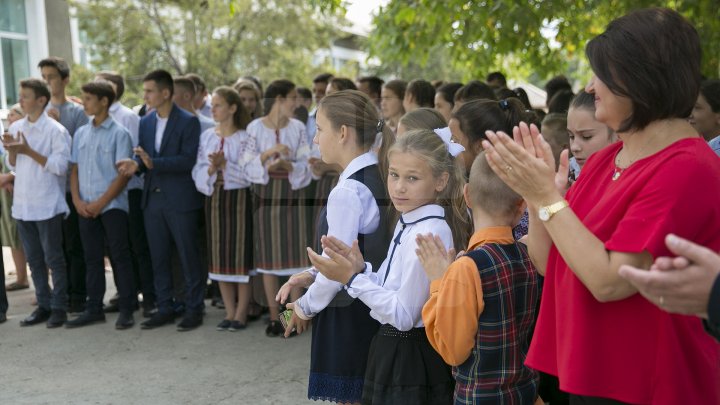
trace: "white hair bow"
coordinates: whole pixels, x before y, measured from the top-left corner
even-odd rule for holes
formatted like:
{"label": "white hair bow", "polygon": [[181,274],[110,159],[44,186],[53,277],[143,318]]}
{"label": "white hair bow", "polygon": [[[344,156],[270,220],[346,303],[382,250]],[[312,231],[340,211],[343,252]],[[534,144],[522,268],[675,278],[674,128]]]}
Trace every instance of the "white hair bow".
{"label": "white hair bow", "polygon": [[466,149],[461,145],[451,140],[452,136],[449,127],[442,128],[434,129],[434,131],[442,140],[445,144],[449,152],[453,157],[458,157],[456,156]]}

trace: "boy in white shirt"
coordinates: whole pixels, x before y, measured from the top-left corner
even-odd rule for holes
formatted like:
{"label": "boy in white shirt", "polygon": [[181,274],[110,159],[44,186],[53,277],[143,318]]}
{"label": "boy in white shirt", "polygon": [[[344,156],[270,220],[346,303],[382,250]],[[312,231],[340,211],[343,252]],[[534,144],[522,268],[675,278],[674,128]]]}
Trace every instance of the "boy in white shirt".
{"label": "boy in white shirt", "polygon": [[[17,221],[18,229],[32,274],[38,307],[30,316],[21,321],[21,326],[28,326],[47,321],[47,328],[61,327],[66,321],[67,298],[67,276],[62,244],[62,220],[70,211],[65,199],[65,188],[70,155],[71,138],[67,130],[58,122],[48,117],[44,110],[50,99],[50,92],[45,82],[38,79],[27,79],[20,82],[20,104],[27,115],[9,128],[10,135],[3,135],[3,145],[7,151],[6,164],[15,171],[14,194],[12,215]],[[48,268],[52,268],[53,289],[48,286]]]}

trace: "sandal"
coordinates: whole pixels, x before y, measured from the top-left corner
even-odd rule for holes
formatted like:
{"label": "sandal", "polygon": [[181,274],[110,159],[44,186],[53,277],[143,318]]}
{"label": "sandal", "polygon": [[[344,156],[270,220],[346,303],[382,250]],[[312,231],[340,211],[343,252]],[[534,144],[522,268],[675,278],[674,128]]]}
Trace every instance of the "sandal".
{"label": "sandal", "polygon": [[280,321],[270,321],[270,322],[265,332],[267,337],[276,337],[280,336],[284,334],[284,329]]}
{"label": "sandal", "polygon": [[7,285],[6,286],[6,291],[15,291],[29,288],[29,284],[20,284],[16,282],[14,282]]}

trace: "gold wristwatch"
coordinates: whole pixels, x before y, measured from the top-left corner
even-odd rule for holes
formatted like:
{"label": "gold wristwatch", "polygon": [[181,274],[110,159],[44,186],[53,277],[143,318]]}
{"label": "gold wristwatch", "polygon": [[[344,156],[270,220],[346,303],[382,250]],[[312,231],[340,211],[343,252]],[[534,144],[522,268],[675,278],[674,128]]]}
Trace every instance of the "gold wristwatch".
{"label": "gold wristwatch", "polygon": [[550,220],[555,214],[570,206],[566,200],[561,201],[557,202],[547,206],[540,207],[538,212],[538,216],[541,221],[546,222]]}

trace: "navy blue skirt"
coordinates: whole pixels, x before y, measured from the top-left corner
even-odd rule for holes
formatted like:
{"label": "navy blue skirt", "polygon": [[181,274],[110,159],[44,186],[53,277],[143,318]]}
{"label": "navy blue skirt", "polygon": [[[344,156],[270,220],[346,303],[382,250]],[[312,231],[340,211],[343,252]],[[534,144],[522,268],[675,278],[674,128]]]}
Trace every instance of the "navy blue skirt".
{"label": "navy blue skirt", "polygon": [[326,309],[317,314],[313,319],[310,372],[308,398],[314,400],[322,400],[340,403],[356,403],[361,401],[369,349],[372,339],[377,332],[380,324],[370,317],[368,307],[358,299],[352,299],[345,291],[341,291]]}

